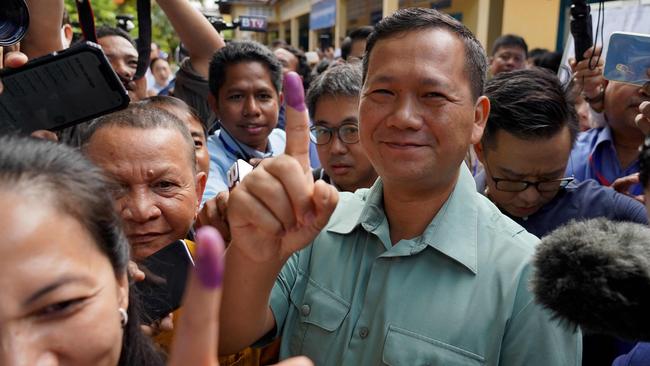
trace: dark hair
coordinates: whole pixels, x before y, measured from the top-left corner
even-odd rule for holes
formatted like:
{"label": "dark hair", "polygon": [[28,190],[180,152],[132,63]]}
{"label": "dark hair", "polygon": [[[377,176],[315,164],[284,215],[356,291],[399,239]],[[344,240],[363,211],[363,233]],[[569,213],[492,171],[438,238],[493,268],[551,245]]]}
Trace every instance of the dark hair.
{"label": "dark hair", "polygon": [[297,68],[296,72],[302,77],[304,91],[308,89],[311,81],[311,68],[310,68],[305,55],[304,52],[292,46],[288,45],[278,47],[291,53],[297,58],[298,62]]}
{"label": "dark hair", "polygon": [[148,130],[160,128],[166,129],[170,129],[178,131],[184,139],[189,161],[194,172],[196,168],[195,159],[195,149],[194,142],[188,129],[184,122],[170,112],[147,103],[138,102],[129,104],[129,108],[100,117],[92,121],[82,133],[81,142],[82,148],[85,148],[97,131],[103,128],[110,127],[115,127],[130,128]]}
{"label": "dark hair", "polygon": [[97,28],[96,33],[97,39],[109,36],[118,36],[123,38],[130,42],[133,47],[137,49],[137,48],[133,39],[127,32],[120,28],[103,25]]}
{"label": "dark hair", "polygon": [[486,93],[491,103],[491,109],[481,142],[486,147],[494,146],[497,132],[502,130],[518,138],[526,140],[534,140],[548,138],[553,136],[568,126],[572,145],[579,131],[577,114],[571,99],[567,97],[559,80],[555,75],[545,69],[533,68],[501,73],[496,76],[487,83]]}
{"label": "dark hair", "polygon": [[322,97],[327,96],[338,96],[359,97],[362,85],[362,73],[359,64],[350,64],[344,63],[331,67],[314,79],[311,86],[308,91],[306,97],[307,106],[311,117],[314,117],[318,100]]}
{"label": "dark hair", "polygon": [[487,76],[487,59],[484,49],[480,43],[468,28],[450,16],[433,9],[417,8],[408,8],[399,10],[377,23],[374,30],[368,38],[365,55],[363,59],[363,77],[364,83],[367,76],[370,54],[377,41],[384,39],[391,38],[404,33],[429,29],[444,29],[454,34],[464,43],[465,55],[465,65],[469,78],[470,85],[473,97],[477,98],[483,94],[484,87]]}
{"label": "dark hair", "polygon": [[549,49],[541,48],[534,48],[528,52],[528,57],[533,59],[541,56],[551,51],[547,50]]}
{"label": "dark hair", "polygon": [[349,34],[350,39],[354,42],[355,41],[362,40],[366,40],[372,32],[373,32],[374,28],[373,26],[363,26],[356,29]]}
{"label": "dark hair", "polygon": [[557,74],[559,68],[561,64],[562,54],[558,52],[548,52],[540,56],[534,60],[534,65],[543,68],[547,69]]}
{"label": "dark hair", "polygon": [[282,90],[282,67],[280,63],[273,53],[266,47],[256,42],[250,41],[235,41],[229,43],[217,51],[214,55],[210,63],[209,70],[209,85],[210,93],[216,97],[225,82],[227,69],[230,65],[247,62],[258,62],[264,65],[268,69],[273,85],[278,93]]}
{"label": "dark hair", "polygon": [[61,27],[62,27],[67,24],[71,24],[70,17],[70,16],[68,12],[64,6],[62,17],[62,22]]}
{"label": "dark hair", "polygon": [[177,108],[189,114],[191,118],[196,119],[200,124],[204,133],[206,139],[208,135],[208,128],[206,122],[202,119],[199,116],[195,109],[190,106],[185,102],[177,97],[169,96],[162,96],[153,96],[140,101],[140,104],[144,106],[148,106],[150,105],[158,107],[168,107]]}
{"label": "dark hair", "polygon": [[352,47],[352,40],[350,37],[346,37],[341,43],[340,47],[341,51],[341,59],[345,61],[348,57],[351,51]]}
{"label": "dark hair", "polygon": [[287,43],[285,40],[281,39],[276,39],[271,43],[271,47],[273,50],[277,48],[279,48],[285,45],[287,45]]}
{"label": "dark hair", "polygon": [[[46,200],[60,210],[76,219],[91,235],[99,250],[108,258],[117,277],[126,274],[129,257],[129,244],[123,232],[120,219],[115,211],[109,185],[100,169],[96,167],[74,148],[52,142],[24,137],[4,136],[0,138],[0,188],[7,190],[17,190],[21,195],[34,193],[41,200]],[[149,338],[141,332],[137,297],[130,289],[128,310],[129,320],[124,330],[123,341],[119,365],[164,365],[164,360]]]}
{"label": "dark hair", "polygon": [[522,37],[515,35],[511,34],[507,34],[501,36],[496,39],[493,45],[491,55],[493,56],[500,48],[505,47],[516,47],[521,48],[524,52],[526,59],[528,56],[528,47],[525,41]]}
{"label": "dark hair", "polygon": [[163,61],[167,62],[167,60],[163,58],[157,57],[150,62],[150,63],[149,67],[152,73],[154,68],[155,63],[160,62],[158,61]]}

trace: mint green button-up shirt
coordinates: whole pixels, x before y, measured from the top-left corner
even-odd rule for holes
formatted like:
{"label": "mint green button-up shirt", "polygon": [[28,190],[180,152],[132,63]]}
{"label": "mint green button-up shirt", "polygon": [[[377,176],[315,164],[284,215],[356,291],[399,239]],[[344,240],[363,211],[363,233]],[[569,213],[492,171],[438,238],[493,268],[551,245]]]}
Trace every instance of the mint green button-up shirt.
{"label": "mint green button-up shirt", "polygon": [[391,245],[388,222],[383,209],[383,186],[380,178],[371,189],[349,194],[341,193],[340,201],[328,224],[311,245],[291,257],[282,270],[272,291],[270,305],[276,320],[278,336],[282,336],[281,356],[306,355],[318,365],[503,365],[549,366],[581,365],[581,338],[579,333],[565,328],[549,318],[549,314],[534,302],[528,286],[531,269],[529,261],[539,240],[502,214],[491,202],[476,192],[474,181],[464,164],[454,191],[421,236]]}

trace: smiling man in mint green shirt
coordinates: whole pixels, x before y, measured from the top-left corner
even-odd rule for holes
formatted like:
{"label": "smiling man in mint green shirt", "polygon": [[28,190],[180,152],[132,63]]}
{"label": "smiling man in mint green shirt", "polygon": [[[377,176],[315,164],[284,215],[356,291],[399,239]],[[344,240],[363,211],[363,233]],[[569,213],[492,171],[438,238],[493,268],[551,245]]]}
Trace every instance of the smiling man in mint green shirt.
{"label": "smiling man in mint green shirt", "polygon": [[221,352],[232,352],[255,342],[262,344],[281,335],[281,358],[304,353],[318,365],[473,365],[577,366],[581,364],[581,334],[550,319],[549,314],[534,302],[528,287],[531,257],[538,239],[499,212],[493,204],[476,192],[474,182],[462,160],[471,144],[479,143],[491,105],[483,94],[487,65],[485,53],[477,39],[455,19],[431,9],[403,9],[379,22],[368,39],[359,114],[360,142],[380,177],[371,189],[338,194],[334,188],[312,178],[309,171],[307,115],[294,98],[287,109],[287,154],[263,162],[231,193],[228,210],[233,240],[226,254],[226,269],[221,316]]}

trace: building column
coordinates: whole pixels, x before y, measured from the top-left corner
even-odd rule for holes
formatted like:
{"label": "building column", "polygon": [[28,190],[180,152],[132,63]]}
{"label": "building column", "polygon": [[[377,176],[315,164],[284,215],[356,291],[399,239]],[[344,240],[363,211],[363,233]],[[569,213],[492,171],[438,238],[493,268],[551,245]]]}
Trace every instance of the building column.
{"label": "building column", "polygon": [[299,25],[299,21],[298,17],[295,17],[290,19],[290,29],[291,45],[294,47],[299,48],[299,33],[300,29]]}
{"label": "building column", "polygon": [[347,0],[336,0],[336,19],[334,31],[334,45],[335,49],[341,48],[340,47],[341,40],[345,38],[347,30]]}
{"label": "building column", "polygon": [[490,25],[490,0],[478,0],[478,19],[476,31],[476,37],[487,50],[488,44]]}
{"label": "building column", "polygon": [[286,31],[285,22],[278,18],[279,19],[278,28],[279,33],[278,36],[280,40],[285,40],[286,38]]}
{"label": "building column", "polygon": [[382,13],[383,17],[386,17],[390,15],[399,9],[399,0],[382,0]]}
{"label": "building column", "polygon": [[309,30],[309,34],[308,49],[307,51],[312,51],[319,47],[318,41],[319,41],[318,37],[318,33],[314,30]]}

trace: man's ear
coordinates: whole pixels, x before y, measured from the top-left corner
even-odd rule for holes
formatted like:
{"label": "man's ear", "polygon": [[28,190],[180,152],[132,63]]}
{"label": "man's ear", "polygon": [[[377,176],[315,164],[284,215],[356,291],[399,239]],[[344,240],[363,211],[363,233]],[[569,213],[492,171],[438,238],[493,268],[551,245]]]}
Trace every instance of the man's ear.
{"label": "man's ear", "polygon": [[207,177],[206,173],[198,171],[197,170],[195,182],[196,181],[195,187],[197,198],[196,210],[195,215],[195,221],[201,207],[202,198],[206,185],[207,181]]}
{"label": "man's ear", "polygon": [[66,24],[62,26],[62,34],[67,44],[66,47],[68,47],[71,45],[73,38],[73,29],[71,25],[70,24]]}
{"label": "man's ear", "polygon": [[470,144],[478,144],[480,141],[487,122],[490,110],[490,103],[489,99],[485,96],[480,96],[477,100],[475,105],[473,126],[472,130]]}
{"label": "man's ear", "polygon": [[218,103],[216,98],[212,93],[208,93],[208,95],[207,100],[210,107],[215,114],[219,117],[219,112]]}

